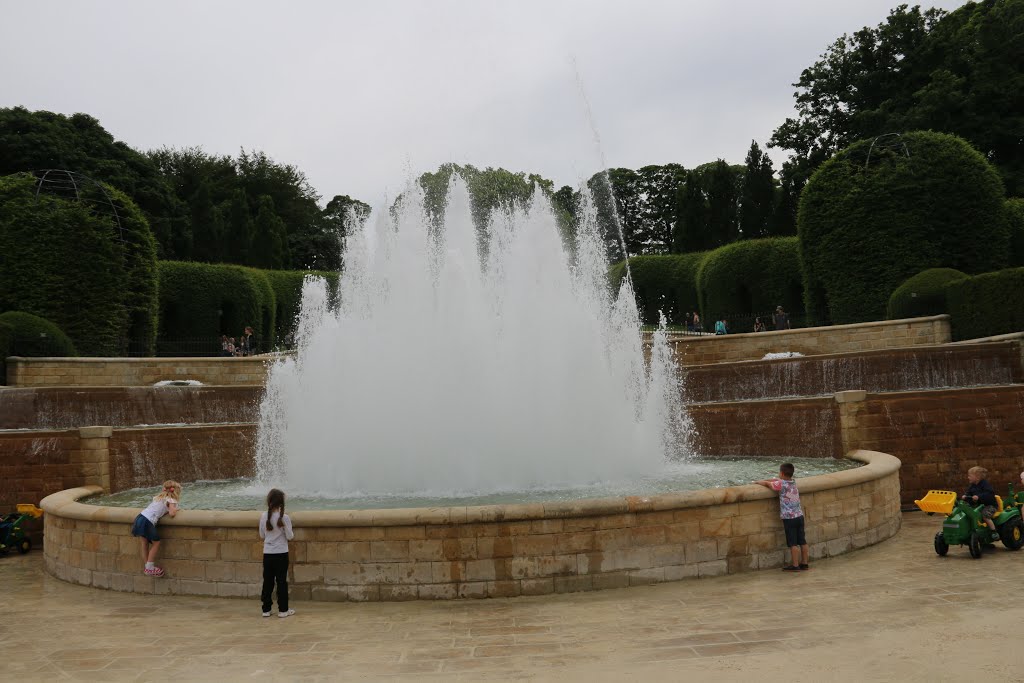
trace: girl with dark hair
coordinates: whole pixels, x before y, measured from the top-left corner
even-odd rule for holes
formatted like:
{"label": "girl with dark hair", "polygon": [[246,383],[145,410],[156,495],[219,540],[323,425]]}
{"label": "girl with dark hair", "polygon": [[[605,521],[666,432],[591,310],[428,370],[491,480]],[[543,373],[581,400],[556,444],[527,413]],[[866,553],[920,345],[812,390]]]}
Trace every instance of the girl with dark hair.
{"label": "girl with dark hair", "polygon": [[267,511],[261,514],[259,528],[260,537],[264,539],[262,605],[262,617],[271,617],[272,598],[275,584],[277,588],[278,616],[283,619],[296,613],[288,607],[288,596],[287,575],[289,563],[288,550],[288,541],[294,538],[291,520],[285,512],[285,494],[277,488],[270,490],[267,496]]}

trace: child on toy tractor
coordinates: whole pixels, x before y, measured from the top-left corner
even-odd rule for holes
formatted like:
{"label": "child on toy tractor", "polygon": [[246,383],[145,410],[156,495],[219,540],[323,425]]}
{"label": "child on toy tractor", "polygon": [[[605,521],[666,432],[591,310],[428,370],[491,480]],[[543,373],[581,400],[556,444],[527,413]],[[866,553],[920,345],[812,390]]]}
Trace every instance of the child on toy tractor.
{"label": "child on toy tractor", "polygon": [[973,505],[983,504],[982,516],[987,526],[995,533],[996,527],[993,516],[997,511],[997,504],[995,491],[987,479],[988,471],[984,468],[976,465],[968,470],[968,480],[970,485],[961,499]]}

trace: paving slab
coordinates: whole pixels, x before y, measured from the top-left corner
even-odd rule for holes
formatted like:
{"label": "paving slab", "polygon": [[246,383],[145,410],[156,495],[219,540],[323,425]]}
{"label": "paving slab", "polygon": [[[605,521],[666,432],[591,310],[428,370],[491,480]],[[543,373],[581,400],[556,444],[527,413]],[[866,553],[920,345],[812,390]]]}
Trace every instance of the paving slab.
{"label": "paving slab", "polygon": [[897,537],[879,545],[815,563],[808,573],[770,571],[594,592],[500,599],[393,603],[294,603],[298,613],[289,619],[262,618],[257,600],[128,594],[73,586],[44,573],[41,553],[0,557],[0,583],[4,591],[4,617],[0,620],[1,680],[34,681],[207,681],[266,680],[503,681],[507,680],[598,681],[756,680],[761,681],[879,680],[928,681],[976,677],[1015,679],[1021,659],[1015,643],[1024,619],[1024,551],[1015,553],[996,546],[974,561],[962,547],[939,559],[932,550],[932,538],[942,519],[909,512]]}

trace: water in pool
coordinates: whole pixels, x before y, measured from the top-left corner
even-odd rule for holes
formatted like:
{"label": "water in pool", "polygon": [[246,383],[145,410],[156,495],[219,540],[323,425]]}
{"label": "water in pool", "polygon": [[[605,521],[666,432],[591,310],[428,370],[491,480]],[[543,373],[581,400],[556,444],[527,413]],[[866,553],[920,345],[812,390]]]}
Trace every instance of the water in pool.
{"label": "water in pool", "polygon": [[[470,493],[439,496],[428,491],[399,495],[369,492],[364,495],[339,496],[290,494],[287,501],[288,510],[365,509],[462,506],[566,501],[613,496],[644,495],[747,484],[754,480],[776,476],[780,460],[773,458],[751,457],[692,461],[667,465],[661,475],[620,482],[597,482],[568,489],[534,489],[523,491],[496,492],[484,495]],[[262,508],[267,488],[252,479],[233,480],[185,484],[181,500],[183,509],[257,510]],[[823,458],[792,458],[799,478],[856,468],[860,463],[845,459]],[[88,504],[122,507],[144,507],[157,492],[158,488],[141,488],[83,500]]]}

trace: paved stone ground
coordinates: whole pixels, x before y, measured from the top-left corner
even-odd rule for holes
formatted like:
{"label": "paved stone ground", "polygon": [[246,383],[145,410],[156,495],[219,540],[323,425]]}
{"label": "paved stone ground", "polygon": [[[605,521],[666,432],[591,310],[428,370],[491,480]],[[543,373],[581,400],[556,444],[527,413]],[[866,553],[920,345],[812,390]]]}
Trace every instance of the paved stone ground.
{"label": "paved stone ground", "polygon": [[[298,602],[295,617],[262,619],[255,601],[123,594],[68,585],[44,574],[40,553],[0,557],[0,584],[4,595],[0,626],[0,680],[138,680],[379,680],[446,681],[508,680],[611,681],[636,680],[894,680],[1017,679],[1023,658],[1018,644],[1024,629],[1024,552],[1009,553],[1000,546],[971,561],[965,548],[953,548],[947,558],[937,558],[930,545],[941,518],[909,513],[898,536],[882,545],[816,563],[808,573],[771,571],[602,592],[500,600],[359,604]],[[1010,635],[987,637],[1002,628]]]}

